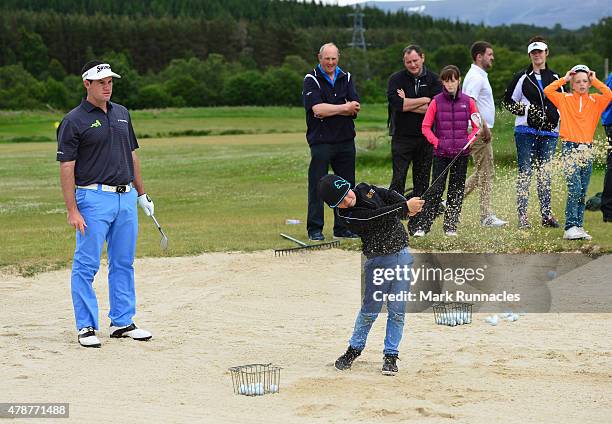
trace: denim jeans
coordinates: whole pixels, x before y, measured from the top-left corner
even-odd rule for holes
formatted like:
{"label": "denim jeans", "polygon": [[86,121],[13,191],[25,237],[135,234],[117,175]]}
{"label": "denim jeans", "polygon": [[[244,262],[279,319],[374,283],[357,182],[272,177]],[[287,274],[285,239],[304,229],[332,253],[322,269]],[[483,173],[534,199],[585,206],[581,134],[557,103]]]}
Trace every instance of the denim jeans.
{"label": "denim jeans", "polygon": [[550,161],[555,151],[557,142],[557,137],[549,136],[539,136],[534,134],[522,133],[515,133],[515,140],[517,152],[518,167],[517,190],[517,209],[519,216],[527,216],[527,211],[532,170],[536,169],[537,181],[537,191],[540,204],[540,211],[542,218],[546,218],[552,214],[551,209],[551,178]]}
{"label": "denim jeans", "polygon": [[592,145],[588,144],[569,142],[563,142],[562,148],[562,152],[568,192],[565,215],[566,220],[565,225],[565,230],[574,226],[579,227],[583,226],[585,206],[585,200],[592,170]]}
{"label": "denim jeans", "polygon": [[[365,291],[362,306],[356,320],[354,330],[349,343],[351,347],[360,350],[365,348],[367,337],[372,326],[382,308],[384,302],[381,298],[383,294],[403,294],[407,295],[410,289],[410,278],[406,279],[401,272],[398,279],[396,274],[393,278],[382,278],[378,275],[388,269],[395,270],[398,265],[403,271],[404,266],[410,267],[414,260],[407,248],[405,248],[396,253],[372,258],[367,260],[364,265],[365,281]],[[397,355],[403,333],[404,319],[406,304],[406,299],[401,300],[387,301],[387,308],[388,312],[386,330],[386,336],[384,342],[384,354]]]}

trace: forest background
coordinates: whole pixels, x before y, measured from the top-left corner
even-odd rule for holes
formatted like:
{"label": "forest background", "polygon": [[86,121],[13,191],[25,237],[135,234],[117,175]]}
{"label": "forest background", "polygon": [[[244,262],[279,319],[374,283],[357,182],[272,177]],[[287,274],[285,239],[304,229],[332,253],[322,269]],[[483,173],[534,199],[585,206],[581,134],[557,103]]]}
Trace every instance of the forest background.
{"label": "forest background", "polygon": [[66,111],[78,104],[83,93],[80,71],[84,63],[94,58],[108,61],[123,78],[116,81],[113,100],[133,109],[235,105],[300,106],[303,75],[316,64],[316,53],[323,42],[334,41],[341,49],[340,66],[353,74],[363,103],[384,103],[387,78],[402,67],[401,53],[406,44],[417,43],[425,49],[427,66],[436,72],[446,64],[456,64],[464,73],[470,66],[469,46],[476,40],[487,40],[495,46],[495,63],[489,75],[495,96],[500,97],[514,72],[528,64],[525,44],[535,34],[545,36],[550,46],[549,66],[561,74],[576,63],[589,64],[603,80],[604,59],[612,57],[612,16],[603,17],[598,23],[576,30],[518,25],[491,27],[441,19],[403,12],[389,12],[367,7],[363,11],[367,51],[350,48],[353,21],[352,8],[292,1],[262,0],[217,0],[197,1],[175,0],[101,0],[94,2],[83,0],[5,0],[0,3],[0,109],[11,110],[49,109]]}

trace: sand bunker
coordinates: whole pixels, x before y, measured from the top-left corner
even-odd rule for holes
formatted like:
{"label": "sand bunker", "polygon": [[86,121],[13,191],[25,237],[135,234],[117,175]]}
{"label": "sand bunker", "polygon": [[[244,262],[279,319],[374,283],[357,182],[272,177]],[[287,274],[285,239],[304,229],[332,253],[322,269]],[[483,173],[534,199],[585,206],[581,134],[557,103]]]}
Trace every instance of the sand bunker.
{"label": "sand bunker", "polygon": [[[526,314],[514,323],[502,322],[494,328],[483,321],[484,314],[475,316],[474,323],[453,328],[434,325],[432,313],[408,314],[399,362],[400,372],[395,378],[380,375],[385,318],[381,316],[373,328],[366,350],[348,373],[334,370],[333,362],[345,349],[359,305],[360,259],[359,253],[334,250],[274,258],[272,252],[207,254],[196,257],[141,259],[136,264],[138,300],[137,324],[154,332],[152,342],[108,339],[106,270],[104,266],[95,283],[101,310],[101,349],[84,349],[77,344],[69,289],[69,270],[46,273],[32,278],[0,276],[0,402],[70,402],[70,422],[101,422],[320,423],[406,423],[488,423],[503,422],[530,423],[605,423],[612,413],[612,347],[610,314]],[[252,397],[233,395],[228,367],[257,362],[282,365],[280,394]],[[610,272],[603,272],[596,277],[609,282]]]}

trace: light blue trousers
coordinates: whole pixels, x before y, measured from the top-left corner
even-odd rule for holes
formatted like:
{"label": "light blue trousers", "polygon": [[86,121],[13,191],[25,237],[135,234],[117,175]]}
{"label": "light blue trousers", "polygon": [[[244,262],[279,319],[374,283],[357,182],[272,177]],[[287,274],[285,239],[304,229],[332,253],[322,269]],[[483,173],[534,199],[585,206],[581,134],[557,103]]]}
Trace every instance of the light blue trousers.
{"label": "light blue trousers", "polygon": [[99,329],[98,304],[93,285],[94,278],[100,266],[100,260],[105,240],[107,243],[109,265],[109,298],[110,310],[108,315],[113,325],[120,326],[130,325],[135,312],[134,261],[138,228],[137,199],[137,191],[132,188],[129,193],[102,192],[99,185],[98,190],[76,189],[77,206],[87,226],[83,235],[76,230],[76,243],[71,278],[71,289],[77,330],[89,326]]}

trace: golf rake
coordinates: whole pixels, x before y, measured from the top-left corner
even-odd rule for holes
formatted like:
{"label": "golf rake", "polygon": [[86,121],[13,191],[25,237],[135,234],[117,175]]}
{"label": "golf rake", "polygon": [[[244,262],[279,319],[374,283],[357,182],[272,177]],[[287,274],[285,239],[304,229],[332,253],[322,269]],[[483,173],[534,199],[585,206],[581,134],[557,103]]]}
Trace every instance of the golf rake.
{"label": "golf rake", "polygon": [[154,215],[150,215],[160,233],[162,237],[160,241],[160,246],[163,251],[166,251],[168,247],[168,239],[166,235],[163,231],[160,225]]}
{"label": "golf rake", "polygon": [[275,249],[275,256],[281,256],[303,251],[319,250],[326,249],[330,249],[339,246],[340,242],[336,240],[336,241],[322,243],[310,245],[288,235],[281,233],[280,232],[280,236],[284,238],[294,242],[300,246],[298,247],[282,249]]}
{"label": "golf rake", "polygon": [[446,178],[447,173],[451,167],[458,159],[461,154],[475,141],[479,134],[482,125],[482,121],[479,113],[474,113],[470,115],[470,117],[472,122],[478,127],[478,131],[470,138],[461,150],[457,153],[453,159],[443,171],[420,196],[422,200],[428,192],[440,181]]}

